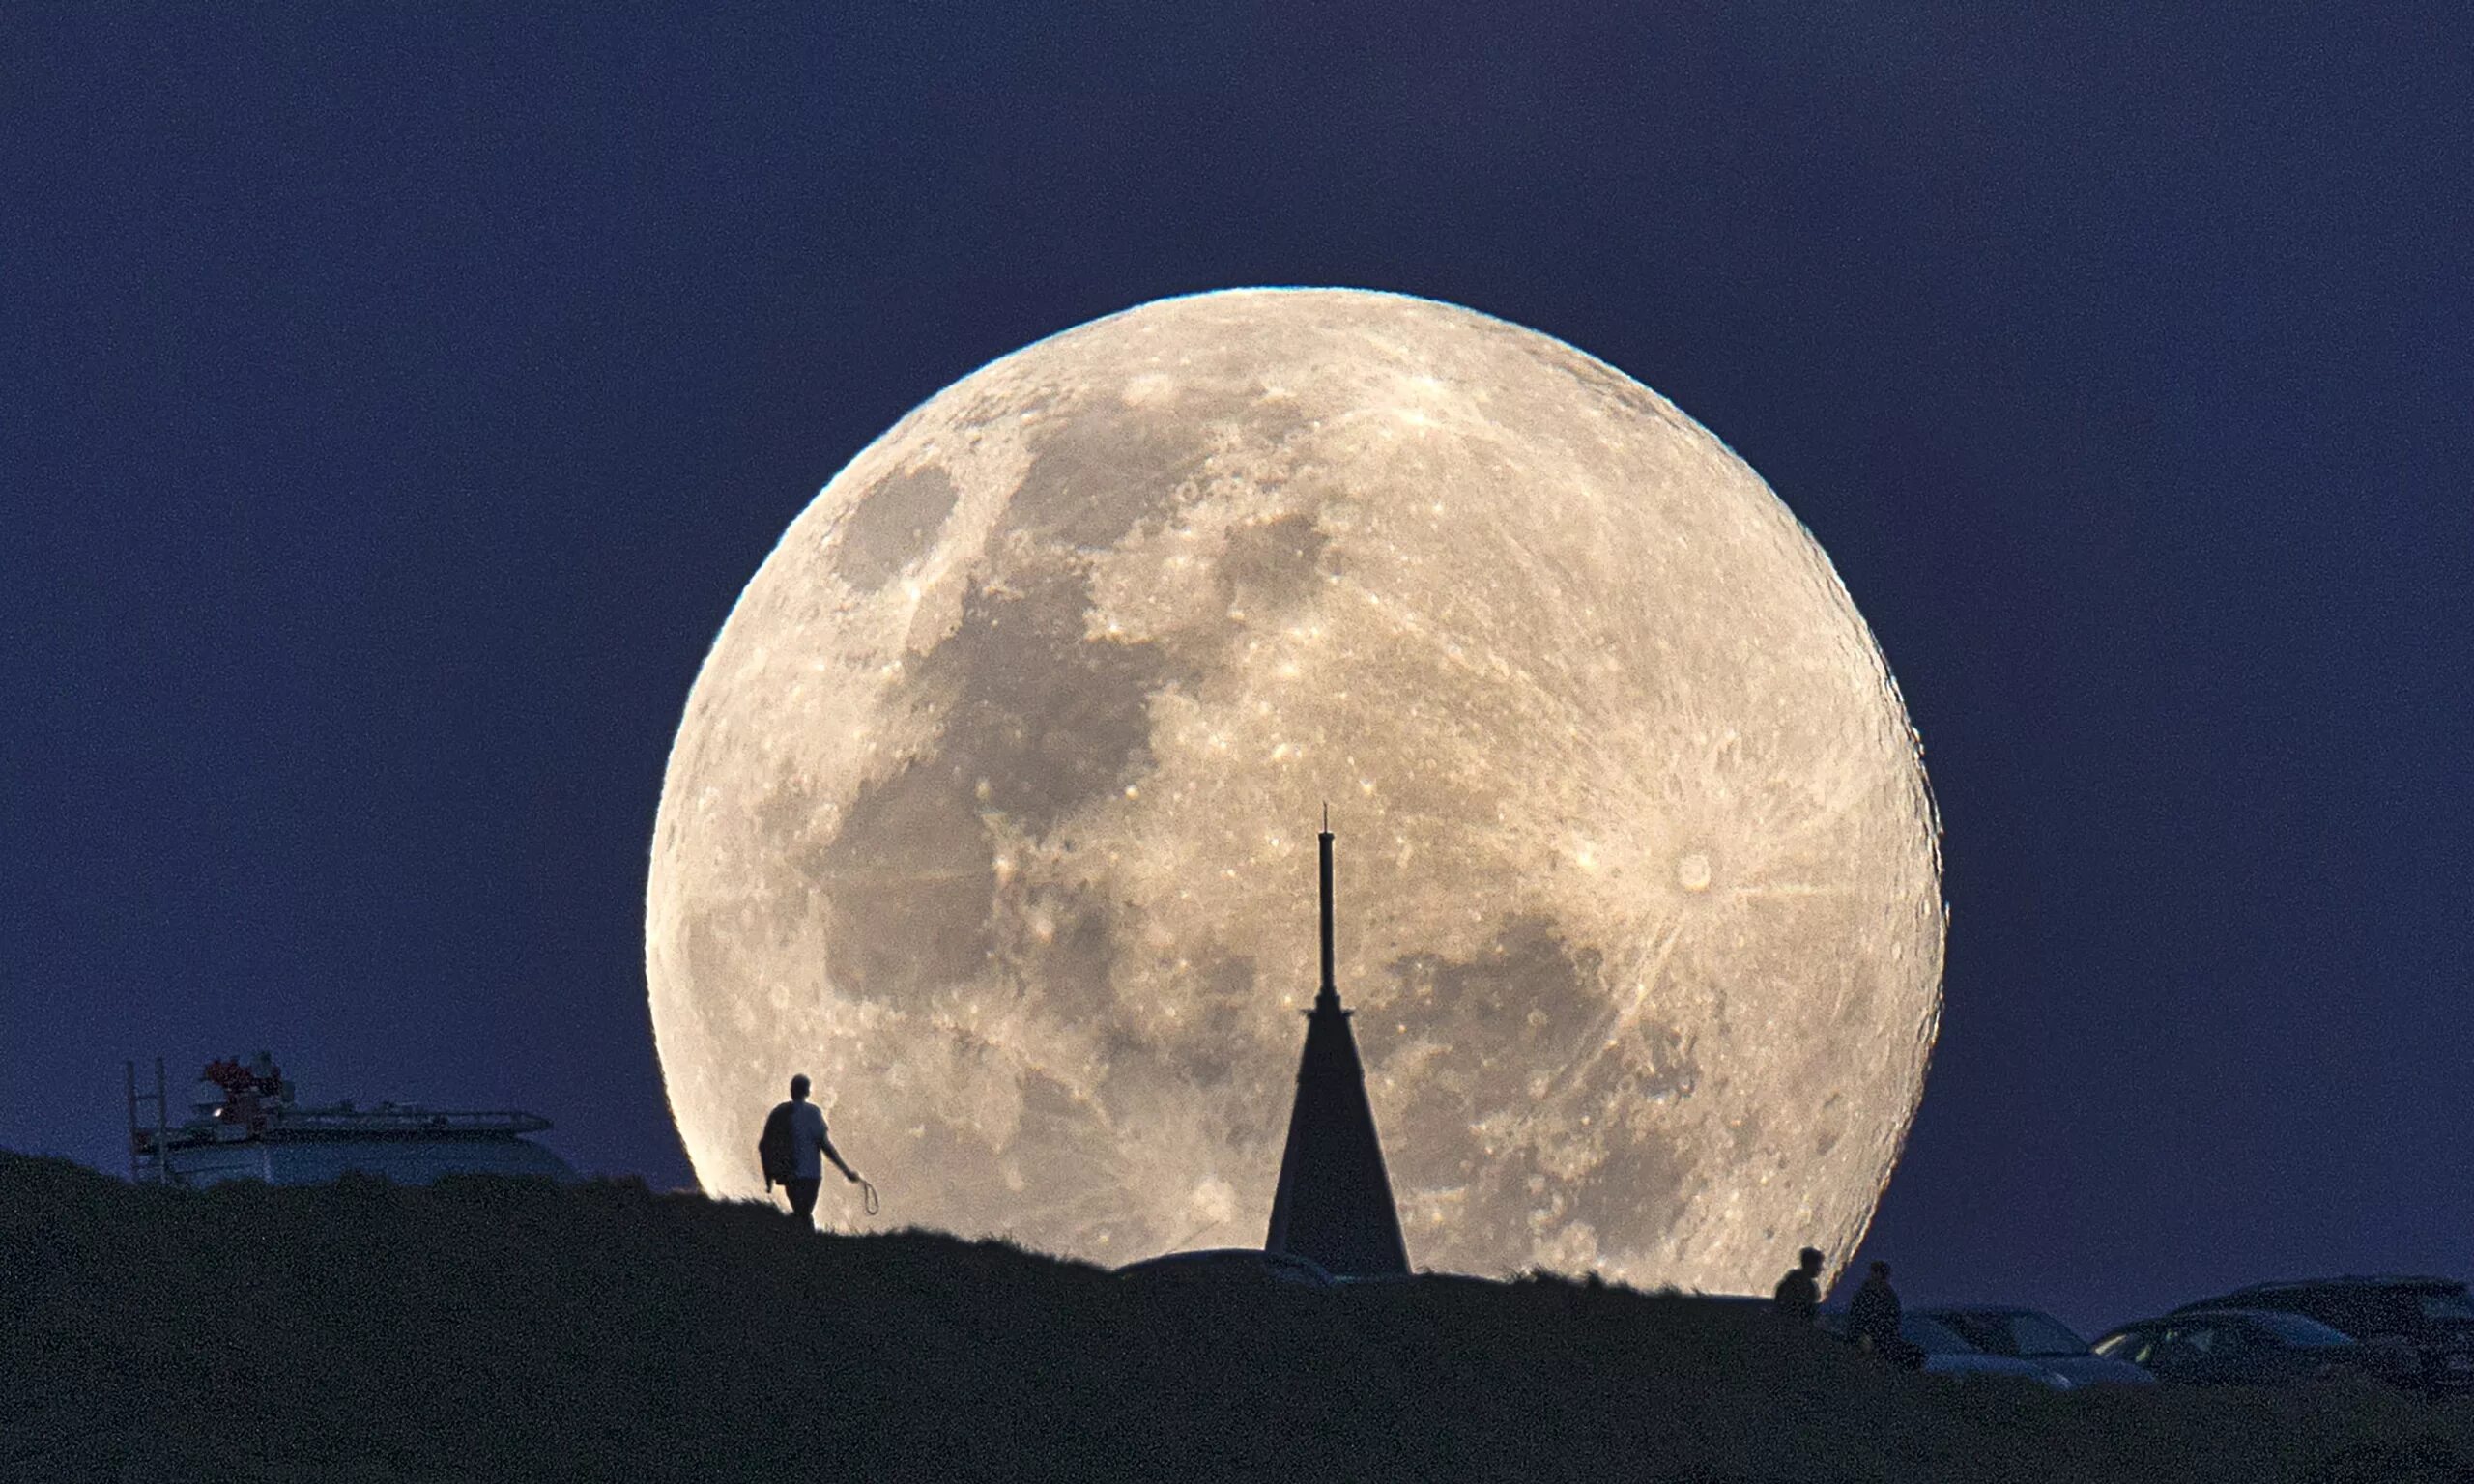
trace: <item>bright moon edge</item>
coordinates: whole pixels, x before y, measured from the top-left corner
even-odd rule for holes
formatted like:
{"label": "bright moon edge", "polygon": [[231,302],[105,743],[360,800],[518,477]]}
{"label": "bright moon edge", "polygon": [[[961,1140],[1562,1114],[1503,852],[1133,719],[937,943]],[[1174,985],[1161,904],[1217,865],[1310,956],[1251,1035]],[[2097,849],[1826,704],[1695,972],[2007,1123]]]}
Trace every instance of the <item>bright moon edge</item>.
{"label": "bright moon edge", "polygon": [[1324,795],[1339,806],[1341,966],[1414,1260],[1462,1270],[1595,1268],[1627,1281],[1726,1290],[1765,1282],[1807,1240],[1842,1258],[1860,1238],[1911,1122],[1938,1023],[1942,939],[1938,820],[1898,690],[1826,555],[1740,458],[1653,392],[1560,341],[1437,301],[1360,291],[1248,290],[1159,301],[1075,328],[992,362],[917,408],[826,485],[742,594],[695,686],[666,779],[647,900],[647,982],[673,1112],[707,1190],[755,1195],[751,1131],[791,1070],[810,1070],[854,1159],[887,1171],[888,1215],[1111,1263],[1186,1242],[1260,1241],[1311,967],[1310,812]]}

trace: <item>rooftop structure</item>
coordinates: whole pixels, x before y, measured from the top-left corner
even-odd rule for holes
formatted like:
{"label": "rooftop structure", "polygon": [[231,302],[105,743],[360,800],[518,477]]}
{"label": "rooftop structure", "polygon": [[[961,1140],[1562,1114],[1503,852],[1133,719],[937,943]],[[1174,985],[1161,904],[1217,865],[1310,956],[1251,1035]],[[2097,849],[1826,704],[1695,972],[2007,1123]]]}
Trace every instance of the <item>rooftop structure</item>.
{"label": "rooftop structure", "polygon": [[573,1181],[575,1173],[557,1154],[524,1136],[550,1128],[549,1120],[520,1111],[447,1111],[390,1101],[362,1109],[350,1100],[305,1107],[266,1051],[246,1064],[235,1057],[207,1063],[191,1092],[189,1111],[178,1124],[171,1120],[161,1059],[157,1059],[155,1091],[140,1092],[133,1062],[127,1069],[131,1180],[199,1187],[236,1179],[257,1179],[272,1184],[320,1184],[355,1171],[409,1184],[427,1184],[448,1173],[532,1175]]}

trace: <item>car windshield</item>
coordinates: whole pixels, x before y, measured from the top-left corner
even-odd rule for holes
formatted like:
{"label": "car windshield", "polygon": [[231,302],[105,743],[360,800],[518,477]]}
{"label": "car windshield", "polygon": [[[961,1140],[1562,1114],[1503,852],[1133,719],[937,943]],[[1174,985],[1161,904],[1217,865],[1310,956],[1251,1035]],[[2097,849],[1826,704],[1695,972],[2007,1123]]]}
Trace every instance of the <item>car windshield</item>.
{"label": "car windshield", "polygon": [[1950,1310],[1937,1311],[1931,1316],[1964,1338],[1971,1348],[1991,1354],[2019,1356],[2084,1356],[2089,1352],[2086,1342],[2057,1320],[2033,1311]]}
{"label": "car windshield", "polygon": [[2422,1316],[2427,1321],[2451,1322],[2474,1322],[2474,1301],[2462,1288],[2452,1290],[2427,1291],[2418,1295]]}
{"label": "car windshield", "polygon": [[2095,1354],[2111,1358],[2129,1360],[2148,1336],[2144,1330],[2129,1329],[2111,1334],[2100,1341],[2092,1348]]}
{"label": "car windshield", "polygon": [[1288,1282],[1320,1287],[1329,1281],[1324,1271],[1311,1263],[1287,1254],[1265,1253],[1262,1260],[1266,1270],[1273,1277]]}
{"label": "car windshield", "polygon": [[2013,1353],[2023,1356],[2081,1356],[2088,1354],[2088,1346],[2081,1337],[2055,1319],[2039,1313],[2028,1312],[2008,1316],[2008,1330],[2015,1347]]}
{"label": "car windshield", "polygon": [[1976,1348],[1948,1327],[1935,1320],[1919,1316],[1908,1316],[1901,1321],[1900,1337],[1930,1355],[1952,1355],[1976,1353]]}
{"label": "car windshield", "polygon": [[2268,1331],[2287,1345],[2303,1348],[2347,1346],[2355,1343],[2350,1337],[2317,1321],[2299,1314],[2267,1311],[2253,1315],[2252,1320],[2258,1327]]}

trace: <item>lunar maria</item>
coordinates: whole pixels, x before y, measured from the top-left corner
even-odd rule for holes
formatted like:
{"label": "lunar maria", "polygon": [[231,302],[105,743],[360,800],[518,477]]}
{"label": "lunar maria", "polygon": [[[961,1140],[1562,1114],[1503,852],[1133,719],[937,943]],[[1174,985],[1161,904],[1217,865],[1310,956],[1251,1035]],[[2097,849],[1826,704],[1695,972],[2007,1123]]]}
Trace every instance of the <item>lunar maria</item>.
{"label": "lunar maria", "polygon": [[886,1216],[1113,1264],[1178,1246],[1260,1242],[1316,963],[1313,825],[1328,799],[1340,844],[1338,960],[1413,1262],[1440,1270],[1594,1270],[1630,1283],[1745,1290],[1811,1242],[1843,1259],[1863,1233],[1915,1109],[1938,1022],[1944,926],[1936,814],[1904,706],[1872,637],[1820,547],[1742,460],[1650,389],[1558,340],[1449,304],[1357,290],[1241,290],[1155,302],[1045,339],[955,382],[857,454],[797,516],[739,598],[694,685],[670,760],[652,846],[646,946],[651,1009],[674,1116],[708,1192],[757,1195],[756,1128],[792,1070],[812,1073],[841,1147],[883,1187]]}

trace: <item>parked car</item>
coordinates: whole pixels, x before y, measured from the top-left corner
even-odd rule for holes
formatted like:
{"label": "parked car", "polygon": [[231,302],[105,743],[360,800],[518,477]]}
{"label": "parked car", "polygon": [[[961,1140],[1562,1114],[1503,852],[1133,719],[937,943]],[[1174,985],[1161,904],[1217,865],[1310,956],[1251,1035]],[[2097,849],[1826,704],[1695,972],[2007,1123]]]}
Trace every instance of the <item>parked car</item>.
{"label": "parked car", "polygon": [[2127,1359],[2096,1354],[2076,1332],[2052,1316],[2030,1309],[2002,1306],[1941,1306],[1916,1311],[1920,1316],[1942,1325],[1978,1351],[1988,1355],[2026,1359],[2069,1379],[2074,1385],[2106,1384],[2150,1385],[2157,1378]]}
{"label": "parked car", "polygon": [[1360,1274],[1333,1274],[1334,1284],[1344,1290],[1367,1293],[1412,1293],[1427,1295],[1448,1291],[1501,1291],[1510,1286],[1507,1281],[1482,1275],[1437,1270],[1418,1270],[1406,1273]]}
{"label": "parked car", "polygon": [[[2060,1390],[2073,1386],[2071,1379],[2037,1361],[1981,1352],[1950,1327],[1916,1311],[1903,1315],[1899,1334],[1921,1357],[1917,1368],[1928,1374],[1959,1376],[2003,1376],[2020,1378]],[[1842,1309],[1824,1309],[1818,1318],[1821,1328],[1843,1339],[1848,1338],[1848,1313]]]}
{"label": "parked car", "polygon": [[1146,1281],[1201,1283],[1233,1287],[1253,1284],[1280,1283],[1314,1289],[1335,1289],[1339,1283],[1326,1269],[1305,1257],[1250,1248],[1214,1248],[1167,1253],[1119,1267],[1118,1274]]}
{"label": "parked car", "polygon": [[2370,1347],[2306,1315],[2273,1310],[2197,1309],[2120,1327],[2098,1340],[2096,1354],[2141,1366],[2164,1383],[2178,1384],[2276,1384],[2348,1374],[2369,1375],[2411,1384],[2418,1377],[2419,1363],[2404,1347]]}
{"label": "parked car", "polygon": [[2462,1281],[2433,1276],[2346,1276],[2332,1278],[2258,1284],[2179,1307],[2173,1314],[2217,1309],[2268,1310],[2300,1314],[2332,1327],[2372,1349],[2411,1353],[2416,1363],[2409,1369],[2399,1360],[2387,1362],[2401,1383],[2435,1395],[2474,1393],[2474,1301]]}

